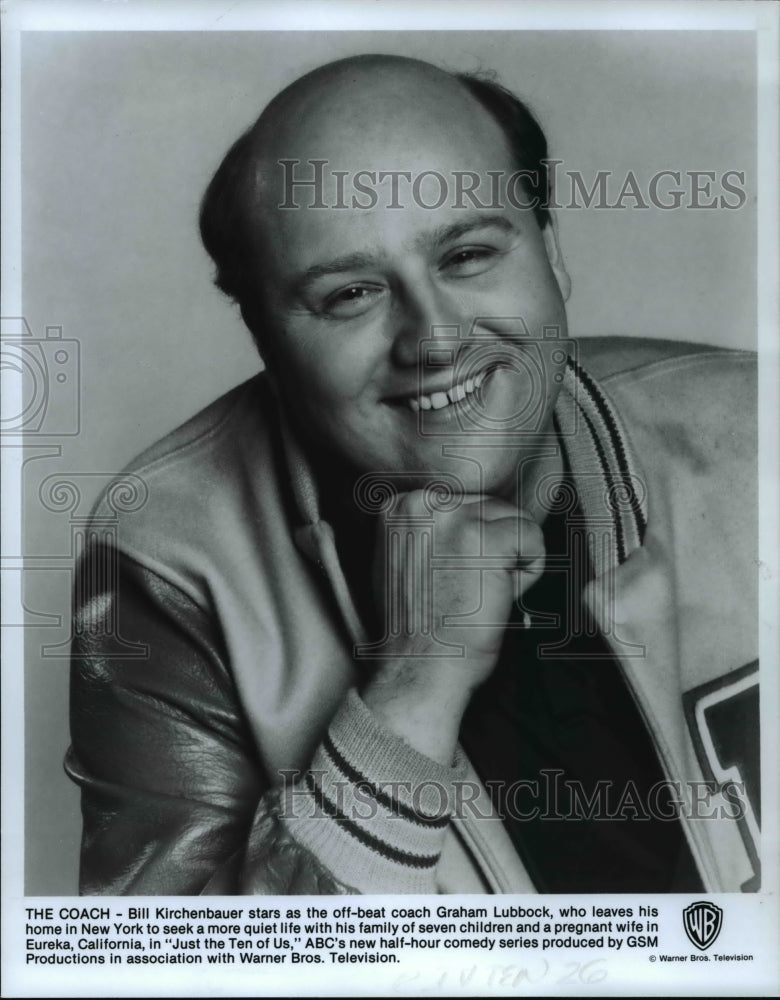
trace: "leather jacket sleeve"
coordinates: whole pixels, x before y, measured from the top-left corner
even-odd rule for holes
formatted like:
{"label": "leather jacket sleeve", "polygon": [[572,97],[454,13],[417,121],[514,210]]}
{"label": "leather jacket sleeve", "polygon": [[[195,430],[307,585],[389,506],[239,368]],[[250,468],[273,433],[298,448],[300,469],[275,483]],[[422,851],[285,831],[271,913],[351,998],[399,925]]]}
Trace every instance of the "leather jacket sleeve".
{"label": "leather jacket sleeve", "polygon": [[[81,788],[83,825],[79,890],[84,894],[190,895],[202,893],[325,894],[349,892],[309,850],[295,840],[279,820],[278,792],[270,787],[245,720],[217,630],[209,617],[175,586],[122,555],[116,581],[99,567],[112,565],[105,550],[95,544],[78,566],[71,676],[71,746],[65,760],[66,771]],[[127,641],[145,645],[148,653],[139,657],[127,656]],[[116,637],[118,621],[124,643]]]}

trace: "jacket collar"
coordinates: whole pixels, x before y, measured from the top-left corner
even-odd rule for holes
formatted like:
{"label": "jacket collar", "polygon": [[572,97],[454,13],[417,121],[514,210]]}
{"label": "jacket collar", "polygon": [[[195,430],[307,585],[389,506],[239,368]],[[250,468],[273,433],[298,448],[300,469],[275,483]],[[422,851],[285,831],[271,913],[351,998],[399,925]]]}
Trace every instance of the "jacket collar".
{"label": "jacket collar", "polygon": [[570,356],[566,364],[562,389],[555,411],[556,423],[587,525],[589,550],[593,575],[597,577],[625,563],[631,554],[642,545],[647,525],[647,492],[632,445],[616,409],[603,388]]}

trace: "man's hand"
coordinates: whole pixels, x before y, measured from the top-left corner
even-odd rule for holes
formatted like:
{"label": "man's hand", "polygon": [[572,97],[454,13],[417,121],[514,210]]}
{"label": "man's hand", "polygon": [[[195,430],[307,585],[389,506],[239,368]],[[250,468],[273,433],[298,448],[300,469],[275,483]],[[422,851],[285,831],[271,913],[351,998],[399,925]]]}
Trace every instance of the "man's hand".
{"label": "man's hand", "polygon": [[[387,659],[382,660],[361,696],[383,723],[407,740],[417,750],[445,764],[450,765],[462,716],[473,692],[494,669],[514,600],[536,581],[544,568],[544,546],[541,528],[514,505],[491,496],[467,495],[456,510],[431,513],[424,503],[422,490],[403,495],[393,511],[393,520],[403,526],[397,546],[386,545],[388,521],[380,524],[375,566],[375,595],[388,627]],[[434,557],[453,557],[455,566],[426,570],[423,537],[433,518]],[[448,655],[443,643],[452,644],[452,655]]]}

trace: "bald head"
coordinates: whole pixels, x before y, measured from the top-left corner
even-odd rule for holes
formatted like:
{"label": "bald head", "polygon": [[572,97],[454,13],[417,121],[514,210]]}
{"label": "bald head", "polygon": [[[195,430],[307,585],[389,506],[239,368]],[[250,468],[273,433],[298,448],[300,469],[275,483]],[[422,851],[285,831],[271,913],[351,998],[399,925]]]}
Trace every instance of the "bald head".
{"label": "bald head", "polygon": [[451,100],[463,97],[464,89],[457,77],[424,61],[393,55],[360,55],[339,60],[321,66],[299,78],[278,94],[269,104],[258,119],[257,125],[261,128],[267,125],[272,129],[284,125],[294,118],[302,122],[311,121],[312,116],[340,111],[344,113],[353,108],[358,116],[365,111],[375,114],[391,113],[399,100],[415,101],[428,95],[435,100]]}
{"label": "bald head", "polygon": [[541,227],[547,223],[547,176],[543,161],[547,156],[545,137],[530,113],[516,97],[489,79],[449,73],[423,61],[390,55],[363,55],[327,63],[293,82],[270,102],[253,126],[233,145],[207,190],[201,210],[201,231],[204,244],[217,265],[216,285],[238,301],[253,334],[257,330],[249,315],[255,308],[246,293],[258,285],[252,277],[274,238],[272,213],[289,201],[291,177],[304,177],[306,165],[316,160],[328,163],[327,188],[313,193],[300,184],[295,194],[308,194],[307,206],[341,205],[343,176],[401,173],[413,175],[437,170],[440,162],[456,163],[460,171],[523,170],[539,179],[522,185],[540,202],[535,214]]}
{"label": "bald head", "polygon": [[287,156],[302,146],[322,152],[340,148],[338,143],[380,136],[396,144],[416,128],[422,133],[445,132],[457,126],[478,130],[475,138],[495,127],[458,77],[418,60],[386,55],[366,55],[341,60],[323,66],[300,78],[279,94],[262,113],[255,127],[256,150],[267,160],[281,152]]}

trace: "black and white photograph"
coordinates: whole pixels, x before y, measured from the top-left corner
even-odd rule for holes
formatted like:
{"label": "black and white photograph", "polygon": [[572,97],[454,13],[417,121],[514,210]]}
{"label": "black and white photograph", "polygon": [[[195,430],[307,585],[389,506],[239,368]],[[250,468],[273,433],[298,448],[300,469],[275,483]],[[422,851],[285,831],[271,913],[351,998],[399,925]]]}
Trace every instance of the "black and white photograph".
{"label": "black and white photograph", "polygon": [[766,995],[778,978],[778,580],[777,7],[760,4],[600,4],[190,3],[12,4],[3,11],[3,786],[4,965],[13,996],[268,995],[571,995],[588,992]]}

